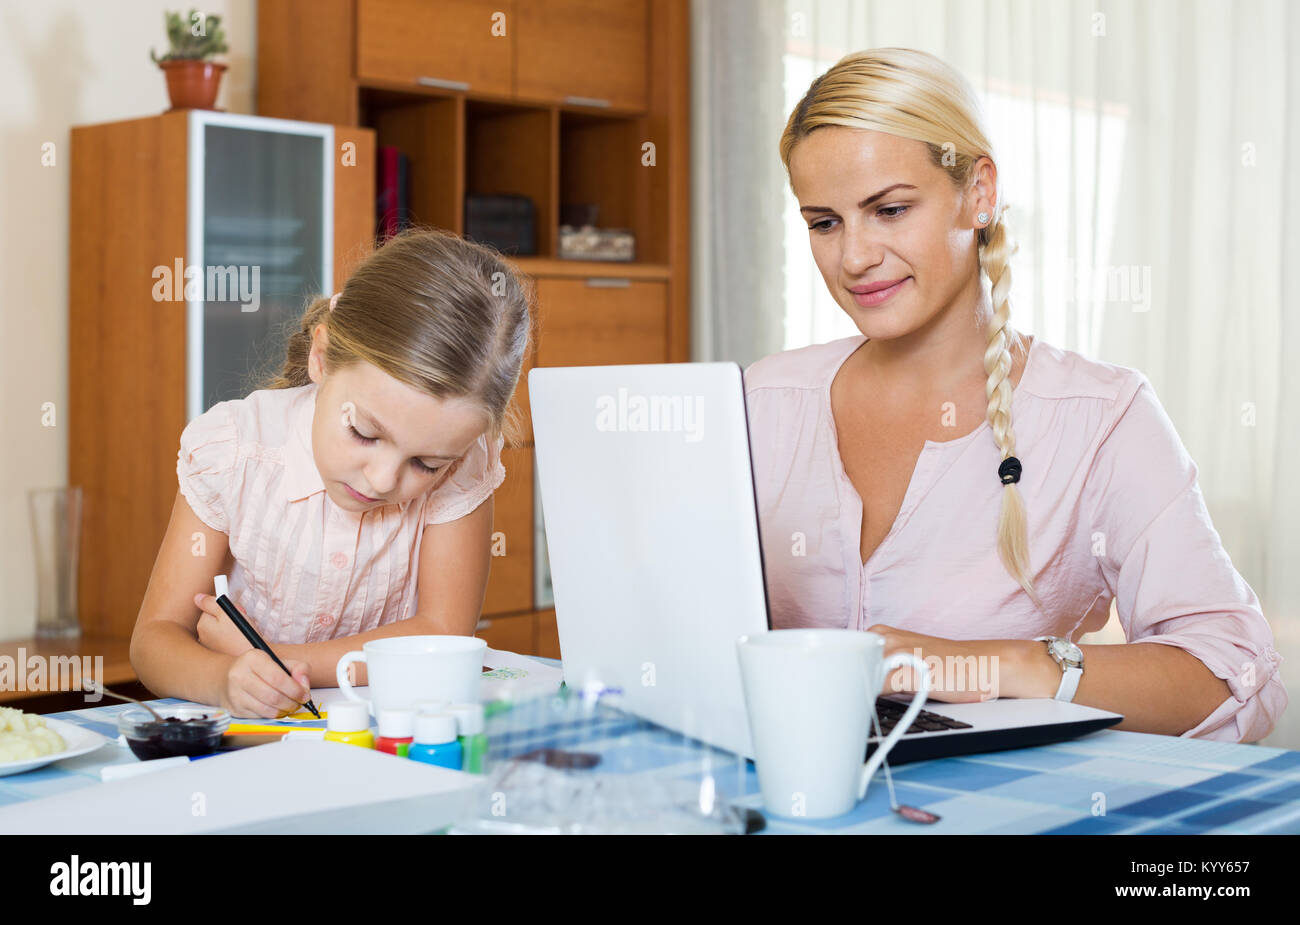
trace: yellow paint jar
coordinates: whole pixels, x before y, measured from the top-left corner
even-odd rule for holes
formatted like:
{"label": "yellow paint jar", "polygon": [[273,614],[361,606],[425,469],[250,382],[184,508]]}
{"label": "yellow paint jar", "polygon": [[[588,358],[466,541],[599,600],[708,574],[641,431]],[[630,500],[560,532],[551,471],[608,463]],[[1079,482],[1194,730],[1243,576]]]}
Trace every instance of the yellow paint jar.
{"label": "yellow paint jar", "polygon": [[367,748],[374,748],[374,736],[370,728],[368,706],[363,703],[349,701],[332,705],[327,717],[327,729],[323,736],[325,740]]}

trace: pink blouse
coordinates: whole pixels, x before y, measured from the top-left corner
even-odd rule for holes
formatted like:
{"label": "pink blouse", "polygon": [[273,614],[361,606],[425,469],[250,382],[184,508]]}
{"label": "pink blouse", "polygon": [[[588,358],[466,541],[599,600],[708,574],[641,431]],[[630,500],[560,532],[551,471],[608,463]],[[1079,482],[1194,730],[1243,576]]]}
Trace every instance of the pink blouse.
{"label": "pink blouse", "polygon": [[407,503],[386,505],[359,513],[341,509],[329,499],[311,453],[311,431],[317,388],[314,383],[299,388],[255,391],[245,399],[220,402],[189,423],[181,435],[177,467],[179,488],[198,517],[210,527],[227,534],[235,565],[229,575],[230,596],[269,643],[300,644],[353,635],[414,615],[418,605],[416,581],[424,525],[456,520],[477,508],[504,479],[500,436],[492,447],[484,434],[435,489]]}
{"label": "pink blouse", "polygon": [[764,558],[773,627],[831,627],[865,629],[877,623],[951,639],[1033,638],[1050,634],[1074,639],[1105,626],[1113,598],[1128,641],[1175,645],[1196,656],[1227,683],[1232,695],[1185,736],[1236,742],[1258,740],[1269,733],[1289,702],[1278,669],[1281,659],[1255,593],[1235,569],[1211,522],[1197,482],[1197,470],[1146,377],[1137,370],[1093,360],[1035,338],[1013,400],[1013,424],[1023,474],[1018,484],[1026,507],[1033,583],[1048,615],[1041,613],[999,561],[996,531],[1002,486],[996,474],[1001,459],[987,420],[970,433],[945,442],[925,441],[894,526],[864,566],[860,556],[861,500],[841,464],[830,400],[831,381],[843,363],[866,339],[857,335],[765,357],[746,369],[745,381]]}

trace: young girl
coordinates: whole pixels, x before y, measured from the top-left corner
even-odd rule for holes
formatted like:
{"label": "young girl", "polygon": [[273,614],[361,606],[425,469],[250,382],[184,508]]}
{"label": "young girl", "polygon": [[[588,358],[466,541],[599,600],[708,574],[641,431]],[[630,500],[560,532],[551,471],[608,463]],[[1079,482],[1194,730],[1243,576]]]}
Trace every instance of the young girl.
{"label": "young girl", "polygon": [[[1270,731],[1288,702],[1272,637],[1254,592],[1233,567],[1206,512],[1195,468],[1145,375],[1017,334],[1009,324],[1010,242],[997,167],[974,94],[961,76],[930,54],[890,47],[848,55],[815,81],[790,117],[779,146],[823,281],[862,335],[778,354],[753,363],[744,376],[773,626],[835,626],[882,633],[888,650],[915,651],[936,666],[934,699],[956,701],[1002,696],[1062,699],[1123,713],[1123,730],[1254,742]],[[1104,626],[1113,600],[1129,644],[1076,646],[1073,639]],[[885,691],[911,687],[903,672],[887,681]]]}
{"label": "young girl", "polygon": [[[271,717],[298,710],[313,686],[334,686],[337,659],[370,639],[407,634],[473,634],[482,605],[489,571],[493,492],[505,476],[500,449],[516,428],[511,403],[530,338],[530,288],[497,253],[446,232],[415,229],[394,237],[361,263],[339,293],[313,301],[289,342],[283,372],[243,400],[220,402],[188,424],[181,436],[178,463],[179,492],[132,637],[131,659],[141,681],[157,694],[218,705],[236,715]],[[214,575],[229,574],[229,596],[290,669],[292,678],[244,639],[212,597]]]}

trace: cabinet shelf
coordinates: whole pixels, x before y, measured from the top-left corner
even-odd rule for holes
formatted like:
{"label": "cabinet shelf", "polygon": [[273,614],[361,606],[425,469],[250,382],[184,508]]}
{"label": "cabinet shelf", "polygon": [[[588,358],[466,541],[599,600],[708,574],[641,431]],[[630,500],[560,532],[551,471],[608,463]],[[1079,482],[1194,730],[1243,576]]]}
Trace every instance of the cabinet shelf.
{"label": "cabinet shelf", "polygon": [[392,100],[397,102],[408,101],[413,97],[453,98],[462,97],[470,101],[540,108],[550,108],[563,112],[620,118],[645,116],[645,112],[641,109],[611,104],[605,105],[559,100],[549,100],[517,95],[440,87],[405,81],[370,78],[358,78],[357,85],[362,94],[376,101]]}

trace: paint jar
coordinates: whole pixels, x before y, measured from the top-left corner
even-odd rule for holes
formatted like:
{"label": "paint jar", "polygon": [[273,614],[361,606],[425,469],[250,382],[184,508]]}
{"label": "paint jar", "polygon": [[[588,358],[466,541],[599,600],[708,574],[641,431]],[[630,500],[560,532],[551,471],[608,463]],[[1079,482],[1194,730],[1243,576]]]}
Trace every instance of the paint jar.
{"label": "paint jar", "polygon": [[378,737],[375,742],[376,750],[400,757],[407,757],[409,745],[413,740],[414,723],[416,715],[415,711],[406,709],[379,710],[378,721]]}
{"label": "paint jar", "polygon": [[483,774],[488,742],[485,732],[485,711],[482,703],[452,704],[446,711],[457,719],[458,741],[462,748],[462,769],[468,773]]}
{"label": "paint jar", "polygon": [[462,748],[457,739],[457,725],[455,717],[446,713],[421,713],[416,716],[414,728],[414,742],[409,746],[408,757],[413,760],[457,770],[462,766]]}
{"label": "paint jar", "polygon": [[366,703],[353,701],[342,701],[331,704],[327,712],[327,729],[324,735],[324,740],[370,748],[374,748],[374,737],[370,729],[368,707]]}

